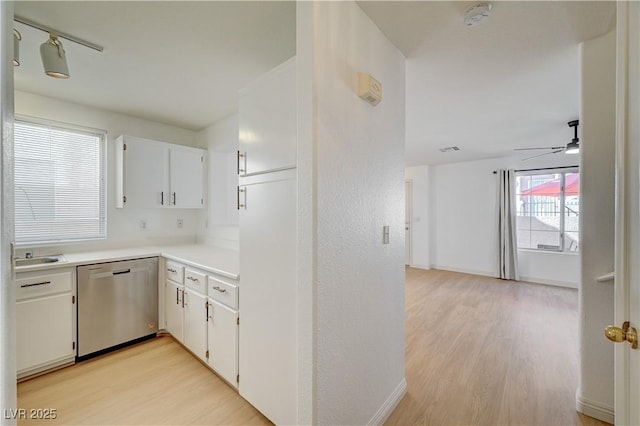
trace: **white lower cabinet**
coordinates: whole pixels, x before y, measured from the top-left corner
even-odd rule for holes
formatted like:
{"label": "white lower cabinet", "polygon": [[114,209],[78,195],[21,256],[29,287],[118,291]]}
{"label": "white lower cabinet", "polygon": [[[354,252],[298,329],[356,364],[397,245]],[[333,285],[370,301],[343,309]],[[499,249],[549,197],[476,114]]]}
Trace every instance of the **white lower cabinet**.
{"label": "white lower cabinet", "polygon": [[206,295],[202,295],[193,290],[186,288],[184,292],[184,335],[183,344],[203,361],[207,362],[207,299]]}
{"label": "white lower cabinet", "polygon": [[176,339],[181,342],[183,341],[183,300],[184,286],[167,279],[165,282],[165,329]]}
{"label": "white lower cabinet", "polygon": [[237,388],[238,372],[238,288],[237,281],[222,277],[172,261],[166,261],[164,303],[164,328],[175,338],[219,375]]}
{"label": "white lower cabinet", "polygon": [[218,374],[230,383],[237,386],[238,372],[238,358],[237,354],[238,336],[238,312],[210,298],[209,299],[208,324],[209,358],[208,363]]}
{"label": "white lower cabinet", "polygon": [[70,268],[42,272],[32,273],[18,273],[16,277],[17,292],[16,315],[16,341],[17,373],[19,379],[58,366],[74,362],[76,353],[75,340],[75,268]]}

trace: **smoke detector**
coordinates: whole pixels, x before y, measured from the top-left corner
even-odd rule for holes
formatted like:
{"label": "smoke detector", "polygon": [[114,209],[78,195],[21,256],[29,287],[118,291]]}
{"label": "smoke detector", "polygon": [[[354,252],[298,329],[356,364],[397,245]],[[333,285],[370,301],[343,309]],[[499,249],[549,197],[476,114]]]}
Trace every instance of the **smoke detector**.
{"label": "smoke detector", "polygon": [[465,26],[474,26],[479,25],[485,22],[489,18],[491,11],[492,7],[491,3],[485,2],[481,2],[474,5],[467,9],[464,15],[464,22]]}

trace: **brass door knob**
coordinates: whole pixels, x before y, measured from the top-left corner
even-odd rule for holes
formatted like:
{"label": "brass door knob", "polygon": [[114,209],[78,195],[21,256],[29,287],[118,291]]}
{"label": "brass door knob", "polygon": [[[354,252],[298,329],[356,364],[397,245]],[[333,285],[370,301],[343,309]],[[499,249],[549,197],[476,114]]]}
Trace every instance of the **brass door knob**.
{"label": "brass door knob", "polygon": [[605,336],[610,340],[617,343],[625,342],[626,341],[631,344],[633,349],[638,349],[638,336],[637,331],[634,327],[630,327],[630,323],[627,321],[625,321],[622,328],[614,326],[608,326],[605,330]]}

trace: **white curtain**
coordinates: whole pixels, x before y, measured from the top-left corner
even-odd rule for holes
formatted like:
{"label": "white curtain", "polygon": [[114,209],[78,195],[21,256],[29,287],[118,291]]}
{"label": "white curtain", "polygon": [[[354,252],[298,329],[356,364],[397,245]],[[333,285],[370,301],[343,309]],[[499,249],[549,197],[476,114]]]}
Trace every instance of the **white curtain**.
{"label": "white curtain", "polygon": [[499,201],[499,215],[498,219],[499,231],[499,270],[501,279],[515,280],[519,280],[517,254],[516,229],[515,177],[515,170],[498,170],[500,179],[498,203]]}

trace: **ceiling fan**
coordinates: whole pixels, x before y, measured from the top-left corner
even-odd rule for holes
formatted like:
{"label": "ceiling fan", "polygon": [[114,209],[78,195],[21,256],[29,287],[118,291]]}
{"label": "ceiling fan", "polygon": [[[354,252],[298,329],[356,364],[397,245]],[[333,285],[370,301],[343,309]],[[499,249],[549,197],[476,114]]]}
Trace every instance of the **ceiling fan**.
{"label": "ceiling fan", "polygon": [[574,128],[574,138],[565,146],[548,147],[534,148],[524,148],[514,149],[515,151],[538,150],[552,150],[548,152],[523,159],[523,161],[529,160],[535,158],[546,155],[564,152],[567,154],[575,154],[579,153],[579,139],[577,134],[578,130],[579,120],[572,120],[567,123],[569,127]]}

